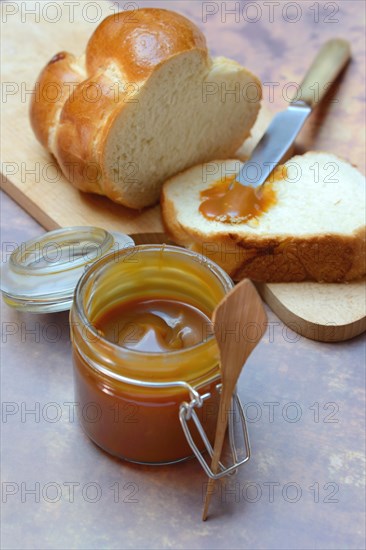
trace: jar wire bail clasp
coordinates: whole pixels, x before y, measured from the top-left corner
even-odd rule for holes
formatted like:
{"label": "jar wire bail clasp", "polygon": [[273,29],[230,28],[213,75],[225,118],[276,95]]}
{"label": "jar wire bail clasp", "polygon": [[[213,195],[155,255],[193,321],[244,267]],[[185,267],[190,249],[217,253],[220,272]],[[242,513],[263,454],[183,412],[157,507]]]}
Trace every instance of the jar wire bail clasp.
{"label": "jar wire bail clasp", "polygon": [[[231,466],[226,466],[219,462],[219,473],[214,473],[195,442],[188,424],[189,420],[193,420],[199,434],[204,444],[209,457],[213,458],[213,449],[195,410],[197,408],[202,407],[204,401],[210,397],[211,393],[201,395],[194,389],[190,387],[191,402],[184,402],[180,405],[179,416],[181,425],[187,440],[192,450],[208,477],[216,480],[228,475],[232,475],[236,473],[238,468],[250,459],[250,444],[244,410],[237,392],[233,395],[228,424],[229,443],[233,462]],[[239,460],[238,455],[238,448],[234,432],[235,412],[239,413],[239,417],[242,429],[245,452],[245,457]],[[216,390],[220,392],[222,385],[217,383]]]}

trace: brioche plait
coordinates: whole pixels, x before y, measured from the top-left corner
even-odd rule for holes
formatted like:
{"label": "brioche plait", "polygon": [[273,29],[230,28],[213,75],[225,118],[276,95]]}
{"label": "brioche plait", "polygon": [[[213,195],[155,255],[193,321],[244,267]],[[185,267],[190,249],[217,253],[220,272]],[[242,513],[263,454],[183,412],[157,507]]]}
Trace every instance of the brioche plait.
{"label": "brioche plait", "polygon": [[[108,16],[95,30],[87,45],[85,55],[78,58],[68,52],[62,52],[53,57],[40,74],[37,84],[38,93],[33,96],[30,111],[31,124],[37,138],[56,158],[67,179],[80,190],[102,194],[121,204],[138,209],[158,202],[162,183],[175,173],[199,162],[204,162],[219,156],[223,158],[230,157],[249,135],[259,110],[261,87],[257,78],[237,63],[223,58],[210,59],[204,35],[194,24],[180,14],[162,9],[146,8],[131,12],[125,12]],[[52,87],[60,90],[56,101],[50,94]],[[238,86],[236,97],[230,96],[230,87]],[[227,98],[222,95],[222,86],[228,87]]]}

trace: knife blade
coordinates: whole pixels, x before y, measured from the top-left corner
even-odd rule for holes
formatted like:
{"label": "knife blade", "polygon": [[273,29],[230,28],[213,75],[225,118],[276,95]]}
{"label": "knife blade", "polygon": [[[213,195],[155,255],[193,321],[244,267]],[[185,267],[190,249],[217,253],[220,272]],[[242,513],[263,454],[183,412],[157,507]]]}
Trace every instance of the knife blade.
{"label": "knife blade", "polygon": [[246,186],[258,187],[264,183],[289,149],[313,109],[304,102],[299,102],[292,103],[286,110],[276,114],[265,133],[255,148],[249,161],[245,162],[235,180]]}
{"label": "knife blade", "polygon": [[290,103],[287,109],[275,115],[267,130],[255,148],[249,160],[243,164],[242,168],[235,178],[240,184],[257,188],[265,182],[289,149],[315,106],[319,103],[329,89],[329,85],[335,80],[350,59],[350,46],[348,42],[342,39],[332,39],[325,43],[316,57],[298,90],[300,97]]}

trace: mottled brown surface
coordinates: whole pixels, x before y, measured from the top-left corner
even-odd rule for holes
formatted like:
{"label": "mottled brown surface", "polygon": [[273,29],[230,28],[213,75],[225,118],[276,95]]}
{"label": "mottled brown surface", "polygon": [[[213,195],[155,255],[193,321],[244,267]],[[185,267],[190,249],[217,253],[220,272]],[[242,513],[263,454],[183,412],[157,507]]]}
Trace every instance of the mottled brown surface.
{"label": "mottled brown surface", "polygon": [[[67,314],[42,315],[22,315],[3,306],[2,400],[20,410],[2,422],[2,481],[19,491],[2,504],[2,548],[24,548],[51,549],[149,548],[322,549],[363,549],[365,542],[364,456],[365,452],[364,377],[365,344],[363,336],[343,344],[320,344],[300,337],[287,329],[269,312],[270,329],[249,360],[239,383],[239,394],[247,407],[253,458],[231,482],[234,494],[219,492],[212,506],[212,520],[202,525],[200,518],[205,477],[196,461],[159,468],[130,465],[111,458],[96,448],[83,434],[64,403],[73,401],[71,358]],[[204,31],[212,52],[227,55],[245,63],[265,81],[277,80],[283,83],[301,78],[321,43],[329,37],[342,36],[351,39],[354,59],[334,97],[339,100],[314,114],[300,141],[306,147],[329,150],[347,158],[364,170],[363,100],[364,96],[364,3],[356,1],[339,2],[338,23],[314,23],[311,2],[301,2],[303,16],[296,24],[285,23],[280,16],[271,24],[265,16],[256,23],[234,22],[232,16],[223,24],[218,14],[201,23],[201,2],[169,2],[169,6],[194,19]],[[3,250],[39,234],[43,229],[4,195],[3,200]],[[24,494],[38,482],[42,491],[48,483],[57,483],[62,489],[61,500],[51,503],[57,492],[50,487],[47,499]],[[101,488],[101,499],[93,504],[82,497],[82,488],[93,481]],[[44,406],[50,403],[58,403],[63,414],[58,422],[49,422]],[[282,493],[287,483],[297,483],[298,502],[287,502]],[[20,412],[22,405],[30,410],[39,402],[40,421],[30,414],[22,419]],[[283,99],[275,92],[273,111],[285,106]],[[76,482],[74,501],[70,502],[68,483]],[[275,483],[273,497],[269,496],[269,483]],[[119,498],[114,499],[117,482],[120,490]],[[258,486],[263,494],[254,502]],[[326,13],[319,2],[321,21]],[[287,496],[294,497],[294,490],[289,487]],[[48,417],[54,416],[56,410],[49,408]],[[154,2],[154,6],[166,6],[166,2]],[[269,402],[275,410],[271,419]],[[96,495],[91,487],[89,497]]]}
{"label": "mottled brown surface", "polygon": [[[2,470],[3,496],[7,501],[2,504],[2,547],[9,549],[118,549],[122,548],[283,549],[361,549],[364,544],[364,436],[365,430],[364,373],[365,341],[362,336],[343,344],[321,344],[303,338],[289,330],[268,309],[269,329],[249,360],[240,378],[238,390],[246,409],[253,457],[230,482],[233,495],[219,488],[211,504],[211,518],[204,524],[200,521],[206,478],[196,460],[160,468],[132,465],[112,458],[92,444],[84,434],[66,403],[74,403],[71,357],[67,313],[44,315],[20,314],[3,305],[2,374],[1,382],[3,409],[15,414],[3,415],[2,432]],[[3,194],[3,251],[41,233],[43,229]],[[95,496],[91,485],[86,499],[82,492],[88,483],[96,483],[102,494],[96,503],[87,501]],[[25,490],[33,488],[38,482],[41,493],[39,502]],[[74,502],[70,502],[69,483],[75,483]],[[61,498],[53,503],[49,501],[58,496],[55,488],[61,487]],[[296,496],[296,490],[300,500],[292,503],[285,500]],[[39,409],[39,418],[25,411]],[[5,496],[5,489],[18,491],[13,495]],[[57,412],[62,413],[58,421],[52,422]],[[271,482],[274,492],[271,498],[269,491]],[[257,490],[262,492],[255,503]]]}
{"label": "mottled brown surface", "polygon": [[[207,22],[202,24],[201,11],[188,2],[184,12],[198,21],[206,34],[208,46],[213,54],[231,56],[258,75],[264,86],[264,103],[273,113],[285,108],[296,88],[289,83],[300,84],[313,59],[324,42],[331,38],[338,37],[349,40],[351,44],[352,60],[342,77],[312,115],[297,141],[299,152],[313,149],[329,151],[347,159],[365,172],[364,91],[364,66],[365,46],[364,42],[365,12],[364,4],[357,0],[337,2],[297,2],[297,8],[291,8],[290,3],[282,1],[273,7],[273,22],[270,21],[270,7],[260,2],[249,2],[258,6],[245,9],[246,2],[237,2],[240,6],[240,15],[227,13],[225,23],[225,3],[213,3],[218,9],[217,14],[206,16]],[[257,22],[250,23],[244,19],[255,19],[259,5],[263,14]],[[170,5],[182,10],[183,2],[171,2]],[[284,20],[299,17],[297,22],[291,23]],[[231,9],[235,3],[226,2]],[[210,10],[215,8],[205,7]]]}

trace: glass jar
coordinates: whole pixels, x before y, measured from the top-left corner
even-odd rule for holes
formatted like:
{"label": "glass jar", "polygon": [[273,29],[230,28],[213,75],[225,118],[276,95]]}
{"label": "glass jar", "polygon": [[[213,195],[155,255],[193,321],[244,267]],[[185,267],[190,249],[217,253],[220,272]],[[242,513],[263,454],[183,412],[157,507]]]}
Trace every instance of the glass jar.
{"label": "glass jar", "polygon": [[1,288],[3,299],[9,306],[23,312],[40,313],[48,313],[69,310],[72,303],[76,284],[87,267],[99,258],[113,251],[134,247],[134,242],[129,236],[116,232],[109,232],[102,228],[85,226],[77,226],[57,229],[23,243],[12,252],[9,258],[4,258],[1,267]]}
{"label": "glass jar", "polygon": [[[94,327],[95,319],[117,303],[138,299],[174,299],[195,307],[211,315],[215,307],[234,285],[228,275],[212,261],[186,249],[164,245],[144,245],[110,254],[95,262],[82,276],[76,288],[70,317],[73,351],[75,390],[81,424],[86,434],[98,445],[109,453],[127,460],[142,463],[171,463],[192,456],[192,451],[181,425],[180,415],[182,403],[198,404],[197,416],[210,444],[214,440],[219,398],[217,387],[220,377],[218,347],[209,327],[204,327],[201,342],[185,349],[163,352],[143,352],[130,349],[105,339]],[[200,451],[207,448],[197,430],[196,425],[192,422],[191,437]]]}

